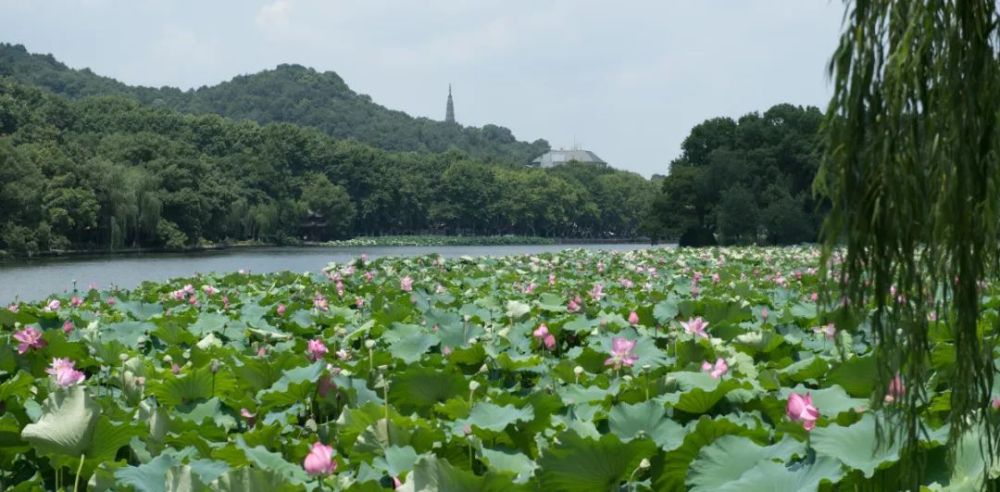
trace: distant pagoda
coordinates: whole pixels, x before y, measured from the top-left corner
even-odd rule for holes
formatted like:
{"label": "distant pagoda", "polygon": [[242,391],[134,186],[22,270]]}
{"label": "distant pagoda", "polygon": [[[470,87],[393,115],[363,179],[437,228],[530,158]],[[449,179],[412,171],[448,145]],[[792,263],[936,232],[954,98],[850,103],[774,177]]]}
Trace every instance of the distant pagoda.
{"label": "distant pagoda", "polygon": [[446,114],[445,123],[456,123],[454,111],[454,106],[453,102],[451,84],[449,84],[449,91],[447,101],[446,110]]}

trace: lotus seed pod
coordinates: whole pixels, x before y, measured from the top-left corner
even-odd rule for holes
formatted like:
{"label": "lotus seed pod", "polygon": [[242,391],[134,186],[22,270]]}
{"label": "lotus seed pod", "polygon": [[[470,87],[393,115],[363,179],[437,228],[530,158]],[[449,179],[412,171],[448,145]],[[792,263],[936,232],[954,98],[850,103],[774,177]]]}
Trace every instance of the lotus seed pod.
{"label": "lotus seed pod", "polygon": [[573,371],[576,376],[579,376],[583,374],[584,372],[584,368],[580,366],[576,366],[573,370]]}

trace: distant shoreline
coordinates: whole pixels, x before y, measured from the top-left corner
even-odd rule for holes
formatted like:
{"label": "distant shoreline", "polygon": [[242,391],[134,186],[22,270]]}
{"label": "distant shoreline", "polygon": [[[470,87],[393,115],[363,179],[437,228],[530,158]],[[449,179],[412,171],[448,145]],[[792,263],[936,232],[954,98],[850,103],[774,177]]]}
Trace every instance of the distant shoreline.
{"label": "distant shoreline", "polygon": [[269,242],[246,241],[227,243],[206,244],[179,249],[157,248],[136,248],[52,251],[39,253],[31,256],[11,255],[0,249],[0,265],[26,261],[68,258],[143,255],[157,256],[245,249],[274,248],[370,247],[441,246],[557,245],[647,243],[649,238],[602,239],[596,238],[551,238],[532,236],[460,236],[438,235],[417,235],[413,236],[365,236],[344,240],[322,242],[306,241],[289,244]]}

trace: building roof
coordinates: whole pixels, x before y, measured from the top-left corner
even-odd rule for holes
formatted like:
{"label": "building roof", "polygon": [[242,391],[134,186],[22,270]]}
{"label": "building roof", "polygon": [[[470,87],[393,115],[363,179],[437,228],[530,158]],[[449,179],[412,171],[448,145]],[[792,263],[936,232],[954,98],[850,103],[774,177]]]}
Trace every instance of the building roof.
{"label": "building roof", "polygon": [[553,150],[538,157],[532,161],[532,165],[539,166],[545,168],[557,166],[571,161],[575,161],[583,163],[592,163],[606,165],[607,163],[591,151],[575,149],[573,150]]}

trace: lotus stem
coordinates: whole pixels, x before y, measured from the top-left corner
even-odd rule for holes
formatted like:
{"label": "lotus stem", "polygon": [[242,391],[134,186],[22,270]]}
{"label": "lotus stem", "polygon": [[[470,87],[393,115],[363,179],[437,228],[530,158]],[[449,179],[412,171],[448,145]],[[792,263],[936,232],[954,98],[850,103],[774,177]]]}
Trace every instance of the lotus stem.
{"label": "lotus stem", "polygon": [[81,454],[80,461],[76,473],[75,481],[74,486],[74,492],[79,492],[79,484],[83,466],[85,461],[85,453]]}

